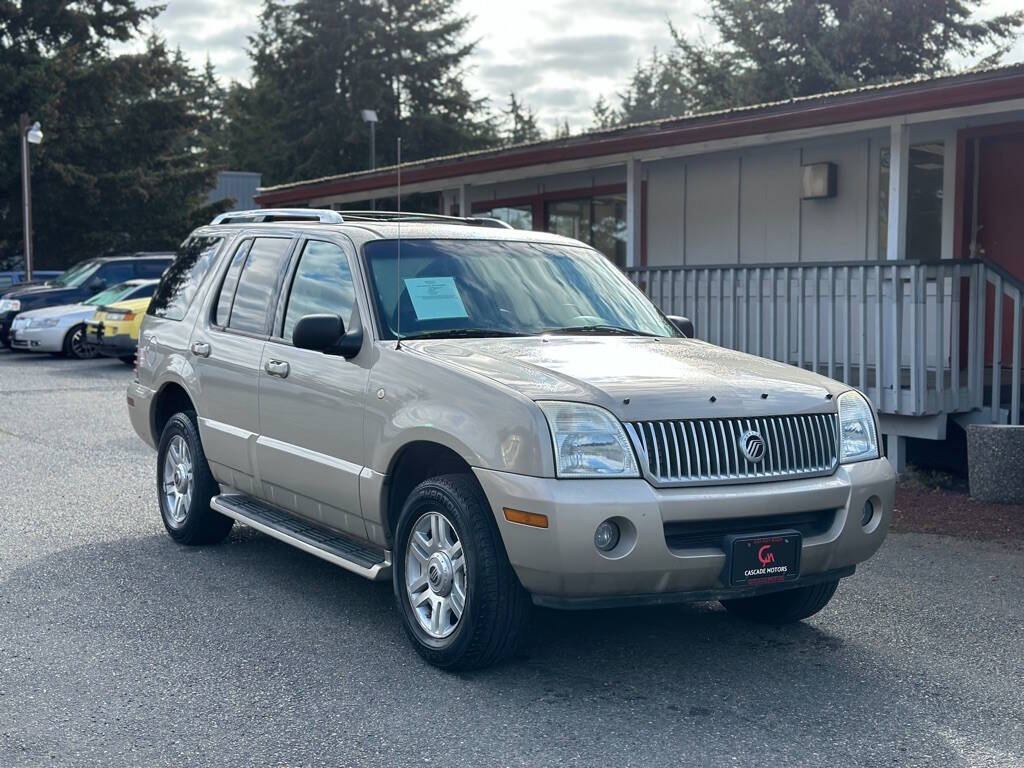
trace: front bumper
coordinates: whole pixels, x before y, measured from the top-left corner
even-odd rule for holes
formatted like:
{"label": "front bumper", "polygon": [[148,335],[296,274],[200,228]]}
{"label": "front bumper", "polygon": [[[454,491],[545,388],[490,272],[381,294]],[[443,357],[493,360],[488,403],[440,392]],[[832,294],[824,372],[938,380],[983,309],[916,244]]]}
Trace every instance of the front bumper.
{"label": "front bumper", "polygon": [[36,328],[20,327],[11,329],[8,336],[11,347],[15,349],[44,352],[50,352],[57,353],[63,350],[64,337],[69,329],[59,326]]}
{"label": "front bumper", "polygon": [[[656,489],[643,479],[558,480],[478,469],[474,470],[491,505],[511,563],[524,587],[533,594],[535,602],[560,607],[589,607],[737,597],[810,583],[826,574],[836,577],[852,574],[852,568],[875,553],[886,536],[892,513],[896,475],[885,458],[842,466],[830,477],[721,486]],[[733,518],[833,510],[828,530],[803,537],[799,580],[755,588],[731,588],[725,575],[726,554],[721,547],[673,548],[666,538],[665,524],[690,521],[724,521]],[[601,522],[612,517],[625,518],[636,531],[629,544],[605,556],[593,544],[594,531]],[[546,515],[550,526],[545,529],[509,522],[502,511],[506,507]],[[862,509],[870,498],[876,513],[867,527],[861,525]]]}

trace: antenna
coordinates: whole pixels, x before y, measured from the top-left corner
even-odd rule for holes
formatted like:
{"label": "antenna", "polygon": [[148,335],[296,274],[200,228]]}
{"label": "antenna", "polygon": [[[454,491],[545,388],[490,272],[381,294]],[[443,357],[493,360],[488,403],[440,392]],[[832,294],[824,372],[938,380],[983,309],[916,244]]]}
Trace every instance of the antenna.
{"label": "antenna", "polygon": [[401,156],[402,139],[397,137],[397,164],[396,168],[397,180],[397,198],[396,211],[400,214],[396,218],[397,240],[396,277],[397,289],[396,293],[397,309],[397,334],[396,350],[401,349],[401,319],[402,315],[401,302],[402,289],[401,270],[401,168],[402,161]]}

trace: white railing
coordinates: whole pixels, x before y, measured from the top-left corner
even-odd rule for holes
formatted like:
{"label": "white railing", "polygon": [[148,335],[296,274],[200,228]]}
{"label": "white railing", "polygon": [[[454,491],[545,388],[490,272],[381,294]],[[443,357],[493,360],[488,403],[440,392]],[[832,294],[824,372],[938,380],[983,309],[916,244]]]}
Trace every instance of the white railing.
{"label": "white railing", "polygon": [[[628,268],[627,274],[665,313],[687,315],[693,322],[699,339],[817,371],[862,389],[882,413],[917,416],[990,409],[991,421],[1020,424],[1021,334],[1022,284],[996,266],[975,260],[928,263],[901,261]],[[995,296],[1000,296],[1000,311],[996,311]]]}

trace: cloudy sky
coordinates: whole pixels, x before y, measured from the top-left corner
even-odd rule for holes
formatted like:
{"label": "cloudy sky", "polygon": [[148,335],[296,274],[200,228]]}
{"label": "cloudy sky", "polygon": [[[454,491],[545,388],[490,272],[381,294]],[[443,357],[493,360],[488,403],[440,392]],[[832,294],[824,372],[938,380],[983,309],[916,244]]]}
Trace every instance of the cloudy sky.
{"label": "cloudy sky", "polygon": [[[539,115],[546,131],[567,119],[574,130],[589,127],[593,102],[602,94],[611,99],[622,88],[637,59],[646,57],[654,47],[665,51],[671,44],[667,21],[692,35],[711,32],[700,18],[706,3],[695,0],[459,0],[462,11],[473,18],[470,38],[480,41],[471,62],[470,84],[474,92],[490,96],[496,108],[505,105],[509,90],[515,90]],[[245,51],[246,37],[254,31],[262,0],[161,0],[168,8],[155,22],[156,30],[200,65],[208,54],[223,77],[245,81],[249,76],[249,64]],[[987,13],[1010,11],[1020,7],[1020,0],[988,0]],[[1024,38],[1005,60],[1024,61]]]}

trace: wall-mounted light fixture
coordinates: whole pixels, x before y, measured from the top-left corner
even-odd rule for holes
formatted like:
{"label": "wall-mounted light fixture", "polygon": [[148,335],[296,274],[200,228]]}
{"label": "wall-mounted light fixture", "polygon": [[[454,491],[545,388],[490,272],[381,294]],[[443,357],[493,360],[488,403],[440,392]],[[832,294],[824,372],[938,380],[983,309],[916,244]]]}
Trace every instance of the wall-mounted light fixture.
{"label": "wall-mounted light fixture", "polygon": [[829,162],[825,162],[802,166],[802,199],[819,199],[836,197],[837,192],[837,167],[835,163]]}

